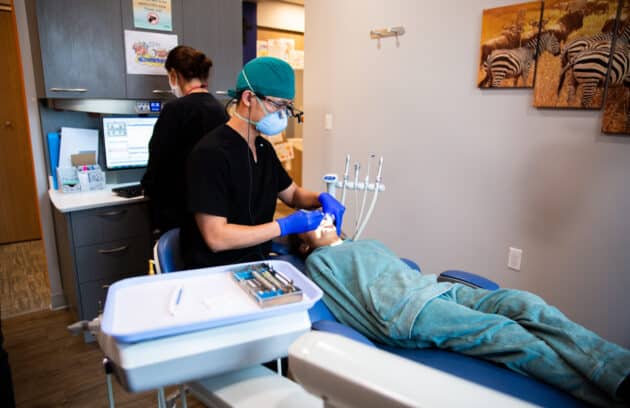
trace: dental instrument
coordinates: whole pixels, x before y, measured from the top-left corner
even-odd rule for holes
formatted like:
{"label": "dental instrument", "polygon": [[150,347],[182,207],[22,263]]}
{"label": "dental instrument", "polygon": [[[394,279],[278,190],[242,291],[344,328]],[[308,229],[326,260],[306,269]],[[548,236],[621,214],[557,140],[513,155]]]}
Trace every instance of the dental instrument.
{"label": "dental instrument", "polygon": [[252,275],[256,280],[259,283],[267,289],[271,291],[276,291],[277,289],[273,284],[263,277],[260,273],[256,271],[252,271]]}
{"label": "dental instrument", "polygon": [[360,212],[359,212],[357,225],[355,227],[357,232],[361,224],[362,218],[364,213],[367,196],[369,182],[369,178],[372,159],[376,156],[373,154],[369,155],[367,170],[364,184],[361,186],[363,191],[363,197]]}
{"label": "dental instrument", "polygon": [[358,199],[359,179],[360,167],[361,167],[359,162],[356,162],[354,166],[355,171],[355,175],[353,184],[349,186],[349,187],[354,189],[355,195],[354,193],[355,199],[355,229],[358,222]]}
{"label": "dental instrument", "polygon": [[335,197],[336,193],[336,187],[338,178],[336,174],[327,174],[325,175],[324,175],[323,179],[327,186],[327,192],[334,197]]}
{"label": "dental instrument", "polygon": [[371,204],[366,215],[366,217],[353,237],[354,241],[359,239],[369,220],[375,207],[378,195],[380,188],[382,177],[383,157],[381,156],[379,160],[379,165],[376,180],[374,187],[374,191]]}
{"label": "dental instrument", "polygon": [[[343,179],[339,181],[336,174],[326,174],[323,179],[327,186],[327,190],[334,198],[336,189],[341,188],[341,204],[345,206],[346,192],[355,190],[355,218],[354,233],[346,235],[351,237],[355,240],[359,239],[365,228],[374,210],[379,193],[385,191],[385,186],[382,182],[383,157],[381,156],[378,163],[378,169],[375,183],[370,183],[369,179],[372,166],[372,160],[377,156],[374,154],[370,154],[368,159],[367,172],[364,181],[360,182],[360,169],[361,165],[358,161],[354,165],[354,181],[349,181],[350,154],[346,154]],[[370,204],[366,208],[367,200],[367,196],[370,191],[373,195]],[[359,190],[363,191],[362,203],[359,208]],[[320,238],[322,234],[322,222],[316,231]]]}
{"label": "dental instrument", "polygon": [[181,299],[183,288],[181,285],[178,285],[172,293],[170,298],[169,307],[169,312],[171,316],[175,316],[178,305],[179,306]]}
{"label": "dental instrument", "polygon": [[350,156],[351,155],[347,154],[346,157],[344,173],[343,178],[342,188],[341,201],[340,201],[342,205],[345,205],[346,191],[349,176]]}

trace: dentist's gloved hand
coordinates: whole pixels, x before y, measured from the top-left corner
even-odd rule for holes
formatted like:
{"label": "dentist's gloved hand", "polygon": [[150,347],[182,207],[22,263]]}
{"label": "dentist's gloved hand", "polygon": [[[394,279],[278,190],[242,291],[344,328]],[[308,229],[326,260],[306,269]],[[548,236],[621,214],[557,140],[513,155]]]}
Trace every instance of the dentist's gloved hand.
{"label": "dentist's gloved hand", "polygon": [[303,211],[298,211],[288,216],[276,220],[280,227],[281,232],[281,236],[297,233],[307,232],[318,228],[324,216],[321,211],[311,211],[307,212]]}
{"label": "dentist's gloved hand", "polygon": [[335,218],[335,223],[338,235],[341,235],[341,231],[343,219],[343,216],[345,212],[345,207],[331,195],[325,192],[319,195],[318,199],[322,205],[323,211],[326,214],[332,214]]}

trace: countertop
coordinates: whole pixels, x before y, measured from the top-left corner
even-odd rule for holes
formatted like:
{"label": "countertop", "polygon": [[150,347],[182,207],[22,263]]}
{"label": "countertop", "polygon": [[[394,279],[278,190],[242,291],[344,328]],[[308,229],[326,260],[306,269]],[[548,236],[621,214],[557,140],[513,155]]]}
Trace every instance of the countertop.
{"label": "countertop", "polygon": [[145,201],[149,200],[145,196],[141,196],[130,198],[126,198],[118,196],[111,192],[112,188],[136,183],[128,183],[126,184],[106,185],[106,189],[87,192],[65,193],[58,190],[49,189],[48,193],[51,201],[56,209],[63,213],[109,206],[121,205]]}

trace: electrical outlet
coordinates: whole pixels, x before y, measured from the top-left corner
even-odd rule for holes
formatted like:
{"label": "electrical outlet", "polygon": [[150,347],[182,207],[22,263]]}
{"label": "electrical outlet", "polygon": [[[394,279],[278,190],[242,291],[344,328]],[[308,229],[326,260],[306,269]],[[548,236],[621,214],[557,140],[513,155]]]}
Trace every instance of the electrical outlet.
{"label": "electrical outlet", "polygon": [[522,257],[523,252],[521,249],[510,247],[509,250],[508,261],[507,266],[512,269],[518,271],[520,271],[521,267]]}

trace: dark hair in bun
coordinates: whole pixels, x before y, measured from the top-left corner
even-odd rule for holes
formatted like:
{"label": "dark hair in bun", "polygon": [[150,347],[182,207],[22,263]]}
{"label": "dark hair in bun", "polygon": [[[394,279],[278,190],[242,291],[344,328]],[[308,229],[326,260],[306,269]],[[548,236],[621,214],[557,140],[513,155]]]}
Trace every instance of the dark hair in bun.
{"label": "dark hair in bun", "polygon": [[211,60],[203,53],[189,46],[180,45],[172,49],[169,53],[165,62],[165,67],[167,71],[174,70],[187,81],[194,79],[198,79],[206,83],[209,73],[209,71],[213,64]]}

